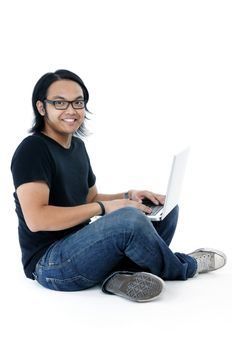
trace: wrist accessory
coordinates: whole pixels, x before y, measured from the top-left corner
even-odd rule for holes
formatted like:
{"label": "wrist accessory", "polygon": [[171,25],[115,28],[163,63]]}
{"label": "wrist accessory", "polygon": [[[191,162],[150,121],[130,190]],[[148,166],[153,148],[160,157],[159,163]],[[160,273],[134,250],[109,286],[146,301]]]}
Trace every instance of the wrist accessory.
{"label": "wrist accessory", "polygon": [[102,202],[98,201],[97,202],[101,208],[102,211],[100,215],[103,216],[105,215],[105,208]]}
{"label": "wrist accessory", "polygon": [[129,192],[125,192],[127,193],[124,193],[124,199],[130,199],[129,194]]}

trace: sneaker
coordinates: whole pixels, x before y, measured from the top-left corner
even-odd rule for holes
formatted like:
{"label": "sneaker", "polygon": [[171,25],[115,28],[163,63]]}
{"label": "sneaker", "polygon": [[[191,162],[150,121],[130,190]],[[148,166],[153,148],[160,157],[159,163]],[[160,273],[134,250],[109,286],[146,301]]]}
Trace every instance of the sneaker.
{"label": "sneaker", "polygon": [[117,295],[128,299],[132,301],[141,302],[145,302],[153,300],[159,296],[163,290],[164,284],[163,280],[155,275],[145,272],[125,272],[117,272],[110,276],[108,280],[103,284],[103,291],[108,293]]}
{"label": "sneaker", "polygon": [[208,248],[200,248],[189,254],[188,255],[196,259],[197,263],[197,269],[196,274],[199,273],[204,273],[216,270],[223,267],[226,263],[226,255],[222,252],[214,249]]}

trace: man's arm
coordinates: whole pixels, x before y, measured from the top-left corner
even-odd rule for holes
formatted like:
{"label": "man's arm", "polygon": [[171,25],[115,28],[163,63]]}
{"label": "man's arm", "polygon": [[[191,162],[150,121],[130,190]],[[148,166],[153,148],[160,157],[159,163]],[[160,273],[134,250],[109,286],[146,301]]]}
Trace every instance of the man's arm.
{"label": "man's arm", "polygon": [[93,185],[89,190],[89,192],[87,198],[87,203],[92,203],[98,201],[109,201],[119,199],[124,199],[125,197],[125,192],[116,194],[100,194],[98,193],[96,185]]}
{"label": "man's arm", "polygon": [[73,207],[63,207],[53,206],[48,204],[49,196],[49,188],[45,182],[32,182],[21,185],[17,189],[17,194],[23,213],[27,225],[32,232],[45,231],[55,231],[69,228],[79,224],[89,219],[94,216],[100,215],[102,211],[100,206],[97,202]]}
{"label": "man's arm", "polygon": [[112,195],[98,194],[96,186],[90,188],[87,198],[87,204],[71,207],[62,207],[49,205],[49,188],[47,184],[43,182],[31,182],[19,186],[16,191],[26,223],[29,228],[32,232],[45,231],[54,231],[66,229],[82,223],[95,216],[101,215],[102,209],[100,205],[96,201],[101,201],[105,208],[105,213],[110,213],[121,208],[130,206],[141,210],[146,213],[150,213],[152,209],[135,200],[123,199],[124,193]]}
{"label": "man's arm", "polygon": [[142,199],[146,198],[153,202],[155,205],[161,204],[163,205],[165,200],[165,196],[148,191],[144,190],[143,191],[133,190],[129,190],[128,192],[124,192],[116,194],[100,194],[98,193],[96,185],[93,185],[89,190],[89,192],[87,198],[87,203],[90,203],[98,201],[108,201],[120,199],[129,199],[133,201],[141,202],[143,200]]}

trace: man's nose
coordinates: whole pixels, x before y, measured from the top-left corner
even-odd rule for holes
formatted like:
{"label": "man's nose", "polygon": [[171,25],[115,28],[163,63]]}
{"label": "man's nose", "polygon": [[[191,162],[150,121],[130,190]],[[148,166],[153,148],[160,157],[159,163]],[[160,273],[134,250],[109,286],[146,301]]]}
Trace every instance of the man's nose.
{"label": "man's nose", "polygon": [[67,109],[66,110],[67,113],[72,114],[76,113],[76,111],[73,107],[71,103],[69,103],[69,105]]}

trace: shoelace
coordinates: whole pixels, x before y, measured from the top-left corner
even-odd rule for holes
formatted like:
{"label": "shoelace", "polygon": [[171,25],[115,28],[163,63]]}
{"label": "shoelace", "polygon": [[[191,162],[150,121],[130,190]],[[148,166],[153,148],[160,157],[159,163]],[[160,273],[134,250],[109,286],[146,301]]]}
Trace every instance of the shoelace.
{"label": "shoelace", "polygon": [[206,252],[206,254],[196,257],[197,262],[198,266],[198,270],[199,272],[204,271],[208,271],[210,269],[211,259],[211,254],[209,253],[207,254]]}

